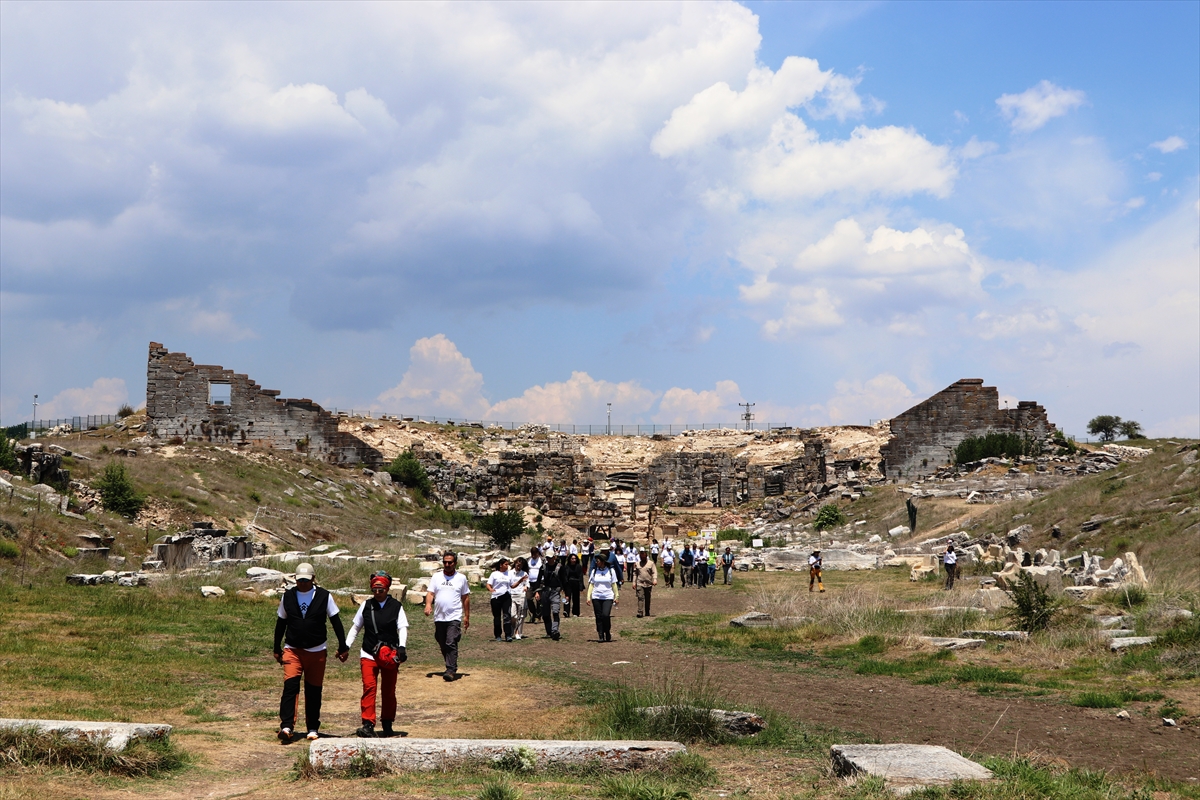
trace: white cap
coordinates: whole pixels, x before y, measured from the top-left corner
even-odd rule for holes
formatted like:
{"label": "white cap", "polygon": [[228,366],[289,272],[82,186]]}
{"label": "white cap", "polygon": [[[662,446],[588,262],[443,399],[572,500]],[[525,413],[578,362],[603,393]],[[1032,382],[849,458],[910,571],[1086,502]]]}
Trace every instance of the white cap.
{"label": "white cap", "polygon": [[297,580],[304,579],[312,580],[314,576],[314,569],[311,563],[302,563],[297,566],[295,574]]}

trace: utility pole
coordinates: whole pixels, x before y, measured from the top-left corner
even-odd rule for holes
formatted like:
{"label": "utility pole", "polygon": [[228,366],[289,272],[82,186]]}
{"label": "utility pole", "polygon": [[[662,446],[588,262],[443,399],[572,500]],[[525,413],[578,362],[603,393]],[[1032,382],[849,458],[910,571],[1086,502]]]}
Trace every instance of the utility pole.
{"label": "utility pole", "polygon": [[607,408],[607,416],[606,431],[606,435],[611,435],[611,411],[612,403],[610,402],[606,404]]}
{"label": "utility pole", "polygon": [[746,402],[748,403],[739,403],[738,405],[745,408],[744,412],[741,416],[745,422],[747,431],[751,430],[752,426],[752,421],[754,417],[750,410],[755,404]]}

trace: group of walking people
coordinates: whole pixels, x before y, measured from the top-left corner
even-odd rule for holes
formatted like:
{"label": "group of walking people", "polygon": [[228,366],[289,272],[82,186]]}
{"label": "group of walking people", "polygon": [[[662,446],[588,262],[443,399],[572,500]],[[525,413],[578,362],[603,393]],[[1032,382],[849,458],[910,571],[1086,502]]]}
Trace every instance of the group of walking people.
{"label": "group of walking people", "polygon": [[[674,587],[677,565],[682,586],[706,586],[714,582],[716,565],[723,567],[726,584],[730,583],[733,555],[729,547],[719,558],[714,548],[687,544],[678,552],[669,540],[640,547],[621,541],[556,543],[549,536],[545,544],[532,547],[529,556],[497,559],[486,581],[493,621],[493,642],[510,642],[524,638],[526,617],[534,624],[541,620],[549,640],[561,640],[561,619],[582,616],[583,604],[592,608],[598,642],[613,642],[612,615],[626,582],[633,586],[637,617],[651,617],[653,591],[659,582],[659,559],[667,586]],[[273,649],[275,660],[284,667],[284,687],[280,701],[278,738],[286,744],[296,737],[301,689],[305,700],[304,730],[309,741],[319,738],[323,683],[328,654],[328,631],[331,627],[337,641],[336,659],[345,663],[361,633],[359,660],[363,688],[360,705],[361,724],[355,734],[362,737],[406,735],[395,730],[397,668],[407,660],[408,619],[401,602],[390,595],[392,576],[381,570],[370,575],[371,597],[360,603],[347,633],[332,594],[316,585],[313,565],[304,562],[296,567],[296,584],[284,593],[277,610]],[[442,555],[442,569],[431,576],[425,598],[424,614],[433,617],[435,638],[445,665],[443,681],[458,680],[458,643],[470,625],[470,588],[466,576],[458,570],[458,555],[448,551]]]}

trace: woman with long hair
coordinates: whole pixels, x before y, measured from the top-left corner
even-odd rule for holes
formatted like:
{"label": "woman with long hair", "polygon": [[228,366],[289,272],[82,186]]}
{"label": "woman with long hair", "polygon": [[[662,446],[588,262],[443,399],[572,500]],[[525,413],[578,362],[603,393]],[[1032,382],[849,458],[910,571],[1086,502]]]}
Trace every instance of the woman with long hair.
{"label": "woman with long hair", "polygon": [[572,615],[576,617],[581,616],[580,597],[584,587],[584,576],[582,564],[577,554],[570,554],[567,560],[564,591],[566,595],[568,604],[564,616],[568,617]]}
{"label": "woman with long hair", "polygon": [[510,588],[510,594],[512,599],[511,616],[513,627],[513,639],[521,640],[523,636],[523,626],[526,608],[526,599],[529,586],[529,568],[527,560],[523,557],[517,557],[515,561],[512,570],[513,579]]}

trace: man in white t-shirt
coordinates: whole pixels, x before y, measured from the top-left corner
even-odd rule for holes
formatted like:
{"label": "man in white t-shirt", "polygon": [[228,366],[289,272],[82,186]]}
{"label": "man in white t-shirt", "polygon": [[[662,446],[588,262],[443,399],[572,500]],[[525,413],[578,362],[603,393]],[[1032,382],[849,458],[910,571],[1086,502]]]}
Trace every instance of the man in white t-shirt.
{"label": "man in white t-shirt", "polygon": [[457,555],[447,551],[443,556],[443,570],[432,576],[427,593],[424,612],[426,616],[434,614],[435,630],[435,639],[439,645],[445,664],[444,680],[450,682],[458,679],[457,665],[458,642],[464,632],[469,628],[470,606],[470,590],[466,577],[456,571]]}

